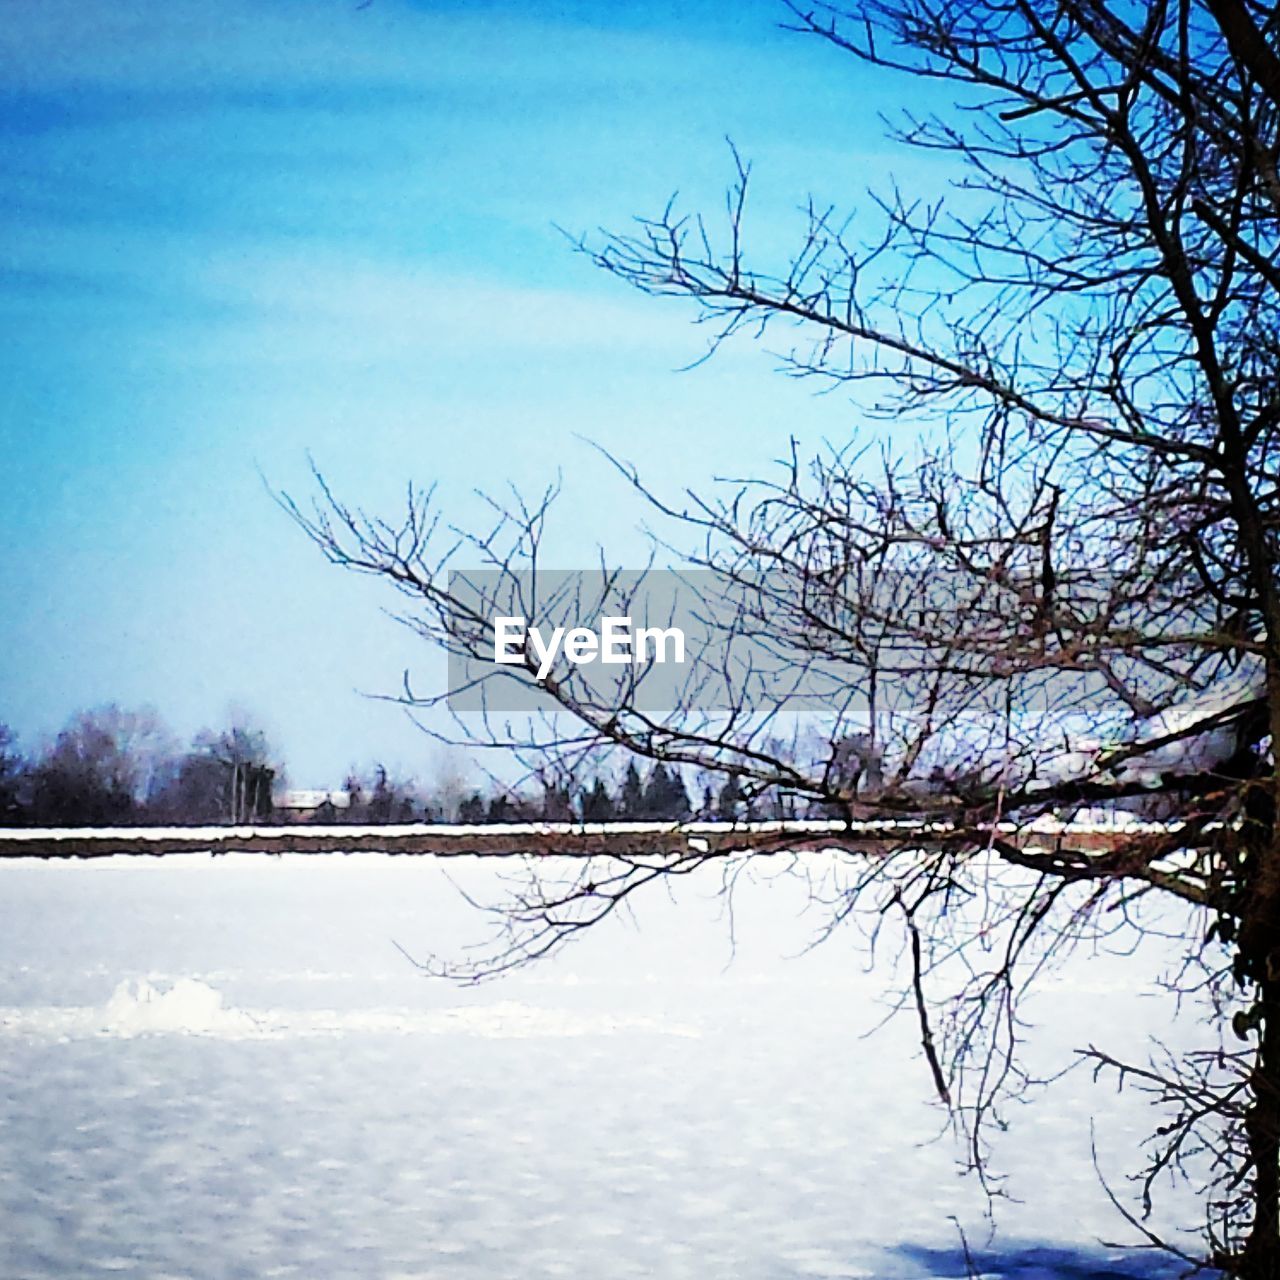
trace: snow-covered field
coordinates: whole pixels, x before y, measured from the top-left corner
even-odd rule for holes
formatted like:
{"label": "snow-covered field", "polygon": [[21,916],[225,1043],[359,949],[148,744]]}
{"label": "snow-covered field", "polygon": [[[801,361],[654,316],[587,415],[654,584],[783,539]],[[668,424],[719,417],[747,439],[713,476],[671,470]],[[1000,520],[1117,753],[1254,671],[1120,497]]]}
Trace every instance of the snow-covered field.
{"label": "snow-covered field", "polygon": [[[866,974],[853,936],[793,959],[815,921],[796,918],[802,898],[794,882],[750,884],[737,900],[735,958],[711,881],[642,903],[638,928],[621,920],[547,967],[473,990],[423,979],[395,948],[457,947],[478,924],[431,860],[362,856],[0,864],[0,1277],[268,1278],[726,1277],[743,1278],[964,1276],[959,1227],[986,1276],[1174,1275],[1178,1269],[1100,1245],[1126,1235],[1090,1163],[1090,1115],[1104,1166],[1119,1178],[1149,1120],[1138,1100],[1074,1073],[1014,1116],[994,1155],[1013,1198],[997,1206],[993,1233],[979,1186],[956,1173],[957,1147],[943,1129],[908,1019],[865,1037],[884,1014],[882,977]],[[1134,978],[1159,962],[1081,955],[1031,1009],[1037,1056],[1049,1066],[1091,1040],[1126,1049],[1167,1026],[1165,1005]]]}

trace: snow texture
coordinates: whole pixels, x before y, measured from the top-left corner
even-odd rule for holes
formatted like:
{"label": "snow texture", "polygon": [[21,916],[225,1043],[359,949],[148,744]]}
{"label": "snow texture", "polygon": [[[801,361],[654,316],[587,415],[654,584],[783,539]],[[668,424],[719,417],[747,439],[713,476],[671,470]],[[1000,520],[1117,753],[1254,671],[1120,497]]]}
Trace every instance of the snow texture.
{"label": "snow texture", "polygon": [[[815,924],[796,915],[804,890],[791,876],[744,881],[735,902],[735,959],[713,882],[652,896],[639,910],[640,929],[619,918],[550,965],[494,985],[465,990],[424,981],[396,948],[463,947],[482,924],[432,860],[245,856],[211,860],[0,863],[0,1275],[28,1280],[261,1280],[528,1280],[543,1277],[925,1280],[966,1275],[958,1222],[984,1275],[1019,1280],[1176,1275],[1177,1268],[1097,1243],[1123,1232],[1091,1166],[1089,1117],[1094,1117],[1101,1167],[1119,1190],[1150,1117],[1142,1100],[1070,1073],[1036,1107],[1016,1108],[995,1153],[1011,1192],[990,1235],[978,1186],[956,1175],[957,1148],[935,1106],[910,1017],[865,1036],[884,1017],[885,978],[864,972],[866,955],[852,933],[795,960]],[[1094,953],[1063,971],[1027,1010],[1036,1065],[1049,1073],[1084,1039],[1140,1054],[1150,1032],[1179,1044],[1195,1026],[1144,995],[1163,958]],[[502,868],[463,858],[448,872],[484,898]],[[1175,1197],[1160,1212],[1194,1223],[1195,1210]]]}
{"label": "snow texture", "polygon": [[1182,698],[1153,715],[1137,721],[1110,738],[1082,736],[1073,740],[1069,749],[1040,766],[1026,785],[1028,790],[1047,790],[1065,783],[1090,780],[1122,786],[1158,787],[1165,776],[1188,776],[1210,771],[1231,757],[1238,747],[1238,717],[1266,694],[1266,671],[1261,660],[1249,655],[1232,674],[1205,691]]}

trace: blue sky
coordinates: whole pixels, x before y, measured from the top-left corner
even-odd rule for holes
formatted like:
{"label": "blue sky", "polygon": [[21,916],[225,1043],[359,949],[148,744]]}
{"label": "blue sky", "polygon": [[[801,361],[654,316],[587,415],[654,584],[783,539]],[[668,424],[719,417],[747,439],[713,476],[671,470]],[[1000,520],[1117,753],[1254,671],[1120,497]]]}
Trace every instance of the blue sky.
{"label": "blue sky", "polygon": [[0,713],[33,748],[74,710],[107,701],[155,704],[182,737],[242,707],[268,728],[298,785],[337,784],[348,764],[380,758],[409,774],[430,772],[432,747],[395,709],[360,693],[395,690],[406,665],[424,686],[443,680],[442,662],[379,611],[398,600],[329,566],[273,505],[260,479],[305,494],[308,449],[343,496],[393,511],[408,479],[437,483],[446,514],[466,523],[476,486],[542,488],[561,468],[566,484],[553,539],[564,565],[580,563],[601,543],[616,563],[637,560],[643,511],[578,435],[601,442],[668,489],[763,468],[795,433],[808,443],[844,439],[858,422],[850,404],[780,378],[765,351],[742,344],[690,373],[675,372],[701,352],[705,338],[681,303],[634,296],[571,251],[557,229],[621,228],[677,191],[690,207],[718,210],[732,172],[726,134],[756,166],[751,232],[766,257],[787,245],[806,195],[856,208],[890,175],[920,181],[920,156],[894,155],[877,118],[903,89],[816,42],[777,30],[784,10],[770,0],[697,4],[446,4],[377,0],[364,9],[327,0],[52,0],[11,9],[0,35],[0,396]]}

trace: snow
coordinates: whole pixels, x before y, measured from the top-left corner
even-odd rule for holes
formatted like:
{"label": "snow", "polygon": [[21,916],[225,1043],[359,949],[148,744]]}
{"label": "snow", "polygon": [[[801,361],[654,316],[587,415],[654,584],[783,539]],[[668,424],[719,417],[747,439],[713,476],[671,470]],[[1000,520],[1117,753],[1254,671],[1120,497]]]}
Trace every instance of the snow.
{"label": "snow", "polygon": [[[1094,780],[1124,786],[1135,784],[1151,788],[1159,786],[1163,775],[1190,775],[1209,771],[1227,760],[1237,749],[1236,729],[1230,718],[1266,695],[1266,670],[1261,658],[1246,654],[1236,671],[1205,691],[1182,698],[1161,711],[1125,727],[1111,737],[1082,736],[1073,740],[1069,749],[1040,765],[1026,785],[1029,791],[1047,790],[1064,783]],[[1146,744],[1158,744],[1132,754]]]}
{"label": "snow", "polygon": [[[144,980],[124,980],[117,987],[101,1012],[101,1023],[104,1029],[123,1036],[163,1032],[232,1033],[240,1032],[252,1026],[252,1019],[242,1012],[224,1007],[221,994],[203,982],[186,977],[178,979],[167,991],[161,991]],[[6,1028],[10,1024],[0,1016]]]}
{"label": "snow", "polygon": [[[89,828],[7,828],[0,832],[0,846],[67,841],[108,844],[180,844],[194,851],[227,843],[252,844],[263,852],[292,841],[389,840],[426,837],[442,846],[494,839],[541,838],[681,834],[693,849],[709,848],[707,837],[746,834],[765,835],[786,833],[802,836],[841,835],[894,836],[948,832],[951,828],[947,822],[912,819],[841,820],[793,819],[784,821],[720,822],[501,823],[464,825],[439,824],[208,826]],[[1046,832],[1103,833],[1130,823],[1133,817],[1098,809],[1064,820],[1048,816],[1037,819],[1035,829]],[[1140,823],[1149,830],[1176,829],[1177,824]],[[996,829],[1011,832],[1022,829],[1020,824],[1002,823]]]}
{"label": "snow", "polygon": [[230,1007],[225,1002],[223,993],[203,980],[181,976],[170,982],[133,978],[122,980],[104,1005],[83,1007],[61,1005],[0,1007],[0,1038],[72,1040],[102,1037],[127,1039],[142,1036],[170,1035],[211,1037],[226,1040],[272,1039],[370,1033],[419,1036],[459,1035],[493,1039],[559,1038],[634,1033],[695,1038],[700,1034],[693,1026],[646,1017],[617,1014],[592,1016],[507,1000],[476,1008],[424,1011],[410,1007],[303,1010]]}
{"label": "snow", "polygon": [[[425,981],[396,949],[460,948],[485,927],[432,860],[245,856],[209,860],[0,863],[0,1275],[36,1280],[117,1275],[213,1280],[231,1276],[379,1280],[447,1276],[454,1280],[579,1276],[800,1280],[806,1276],[963,1277],[958,1221],[985,1275],[1059,1280],[1108,1269],[1120,1276],[1158,1273],[1096,1243],[1123,1231],[1091,1168],[1089,1117],[1095,1117],[1101,1165],[1118,1188],[1149,1117],[1143,1100],[1072,1072],[1037,1107],[1015,1107],[995,1155],[1017,1200],[999,1205],[992,1239],[978,1186],[954,1172],[958,1154],[932,1096],[910,1016],[867,1038],[884,1013],[885,978],[863,972],[867,954],[851,932],[796,960],[815,923],[797,916],[806,888],[792,876],[742,880],[734,906],[735,953],[712,875],[651,896],[637,908],[639,929],[620,918],[548,967],[468,990]],[[1036,1066],[1059,1067],[1082,1038],[1140,1054],[1150,1032],[1181,1044],[1195,1025],[1147,996],[1161,959],[1096,951],[1060,973],[1026,1011]],[[501,864],[475,859],[449,865],[472,892],[497,882]],[[1189,1220],[1177,1199],[1160,1211]]]}

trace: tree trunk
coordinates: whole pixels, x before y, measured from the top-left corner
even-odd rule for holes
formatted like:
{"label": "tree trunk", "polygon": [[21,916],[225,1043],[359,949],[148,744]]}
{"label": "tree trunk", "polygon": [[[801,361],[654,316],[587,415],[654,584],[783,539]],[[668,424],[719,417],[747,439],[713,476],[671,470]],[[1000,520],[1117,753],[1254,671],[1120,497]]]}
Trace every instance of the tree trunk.
{"label": "tree trunk", "polygon": [[[1253,981],[1261,1014],[1259,1050],[1249,1079],[1250,1104],[1245,1118],[1245,1133],[1252,1179],[1252,1221],[1240,1255],[1238,1273],[1246,1280],[1280,1280],[1280,825],[1280,771],[1272,766],[1270,774],[1245,790],[1242,835],[1254,851],[1243,878],[1238,943],[1240,976]],[[1260,592],[1268,603],[1267,714],[1272,743],[1280,742],[1280,657],[1274,650],[1280,635],[1274,590]]]}
{"label": "tree trunk", "polygon": [[1280,1280],[1280,848],[1271,787],[1256,788],[1246,801],[1246,828],[1257,834],[1252,874],[1247,874],[1239,938],[1240,974],[1253,982],[1261,1015],[1258,1052],[1249,1080],[1250,1102],[1244,1123],[1252,1181],[1252,1220],[1236,1270],[1246,1280]]}
{"label": "tree trunk", "polygon": [[1250,1079],[1251,1101],[1245,1123],[1250,1162],[1253,1169],[1253,1219],[1241,1258],[1240,1274],[1247,1280],[1280,1280],[1280,982],[1265,978],[1259,985],[1259,998],[1263,1011],[1259,1052]]}

